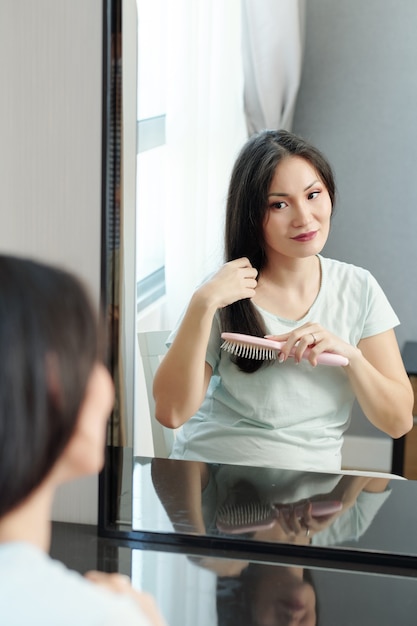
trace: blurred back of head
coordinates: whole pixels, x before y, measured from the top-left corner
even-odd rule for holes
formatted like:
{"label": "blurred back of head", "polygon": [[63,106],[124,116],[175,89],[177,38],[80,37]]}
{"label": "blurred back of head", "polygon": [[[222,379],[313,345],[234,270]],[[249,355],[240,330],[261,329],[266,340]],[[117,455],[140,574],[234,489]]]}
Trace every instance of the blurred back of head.
{"label": "blurred back of head", "polygon": [[74,276],[62,270],[30,260],[0,254],[0,518],[25,499],[47,476],[74,432],[79,409],[84,396],[88,378],[98,357],[98,344],[96,315],[84,288]]}

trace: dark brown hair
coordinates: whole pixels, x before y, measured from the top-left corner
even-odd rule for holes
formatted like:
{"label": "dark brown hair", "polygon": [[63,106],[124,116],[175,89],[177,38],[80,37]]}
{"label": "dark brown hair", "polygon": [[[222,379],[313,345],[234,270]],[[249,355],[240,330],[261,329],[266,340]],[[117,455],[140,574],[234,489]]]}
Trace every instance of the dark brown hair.
{"label": "dark brown hair", "polygon": [[[231,174],[227,200],[225,230],[225,262],[246,256],[260,274],[266,263],[265,244],[263,230],[265,215],[268,208],[268,193],[276,168],[283,159],[289,156],[297,156],[306,160],[315,170],[326,187],[334,208],[336,190],[334,176],[330,165],[325,157],[320,151],[303,139],[285,130],[265,130],[254,135],[246,142],[238,156]],[[249,299],[236,302],[221,310],[222,331],[243,333],[258,336],[264,336],[266,332],[265,324]],[[262,366],[263,362],[234,356],[235,362],[241,370],[250,373]]]}
{"label": "dark brown hair", "polygon": [[[50,471],[73,434],[89,376],[98,357],[98,343],[96,315],[83,287],[75,277],[64,271],[30,260],[0,254],[0,517],[16,506],[40,484]],[[51,377],[55,388],[51,389]]]}

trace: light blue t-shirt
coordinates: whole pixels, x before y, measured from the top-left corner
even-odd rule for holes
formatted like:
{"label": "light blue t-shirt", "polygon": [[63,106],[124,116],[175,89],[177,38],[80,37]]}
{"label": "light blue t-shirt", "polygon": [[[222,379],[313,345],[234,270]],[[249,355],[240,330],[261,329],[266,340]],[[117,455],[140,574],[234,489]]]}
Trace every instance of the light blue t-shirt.
{"label": "light blue t-shirt", "polygon": [[0,622],[1,626],[134,626],[150,626],[150,622],[143,614],[132,598],[124,594],[113,593],[89,581],[76,572],[68,569],[58,561],[52,560],[49,556],[33,545],[23,542],[0,543]]}
{"label": "light blue t-shirt", "polygon": [[[320,365],[313,367],[306,359],[297,365],[292,358],[283,363],[273,362],[250,374],[242,372],[232,362],[229,354],[221,350],[221,337],[220,318],[218,312],[214,318],[205,360],[212,366],[213,374],[206,397],[196,415],[183,425],[177,435],[171,458],[309,470],[338,470],[341,466],[341,451],[344,433],[348,426],[355,397],[344,368]],[[322,272],[321,288],[315,302],[303,318],[295,321],[283,319],[257,307],[265,322],[268,334],[283,334],[308,322],[316,322],[355,347],[361,339],[381,333],[398,325],[399,321],[377,281],[367,270],[319,255]],[[171,342],[176,331],[168,338]]]}

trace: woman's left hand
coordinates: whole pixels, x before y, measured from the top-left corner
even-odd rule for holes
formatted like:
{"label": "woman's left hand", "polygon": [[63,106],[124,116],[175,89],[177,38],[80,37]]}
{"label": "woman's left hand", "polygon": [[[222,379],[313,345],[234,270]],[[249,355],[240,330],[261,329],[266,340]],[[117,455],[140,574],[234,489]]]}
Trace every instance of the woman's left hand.
{"label": "woman's left hand", "polygon": [[[323,530],[332,524],[336,518],[341,515],[342,509],[334,513],[325,516],[315,517],[312,514],[312,503],[308,501],[309,502],[299,503],[299,505],[287,506],[281,507],[277,522],[289,540],[297,542],[305,543],[306,538],[310,539],[315,534]],[[299,508],[301,503],[303,507],[302,515],[300,515]]]}
{"label": "woman's left hand", "polygon": [[326,352],[336,353],[347,358],[349,360],[354,356],[358,349],[330,332],[317,323],[309,322],[288,333],[280,335],[267,335],[266,338],[286,343],[281,350],[279,357],[280,362],[286,361],[288,357],[293,357],[298,364],[305,357],[313,366],[317,366],[317,358],[321,353]]}

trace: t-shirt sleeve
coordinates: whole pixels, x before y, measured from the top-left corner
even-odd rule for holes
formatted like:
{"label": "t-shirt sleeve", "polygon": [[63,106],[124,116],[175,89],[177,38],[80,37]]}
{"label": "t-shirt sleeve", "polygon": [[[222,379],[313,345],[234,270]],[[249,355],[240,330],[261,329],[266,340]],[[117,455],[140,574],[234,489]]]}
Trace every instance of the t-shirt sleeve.
{"label": "t-shirt sleeve", "polygon": [[362,334],[362,338],[366,338],[389,330],[399,325],[400,321],[389,302],[387,297],[379,284],[372,274],[367,273],[366,313]]}

